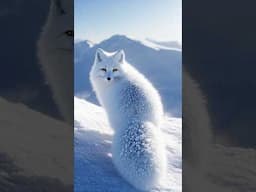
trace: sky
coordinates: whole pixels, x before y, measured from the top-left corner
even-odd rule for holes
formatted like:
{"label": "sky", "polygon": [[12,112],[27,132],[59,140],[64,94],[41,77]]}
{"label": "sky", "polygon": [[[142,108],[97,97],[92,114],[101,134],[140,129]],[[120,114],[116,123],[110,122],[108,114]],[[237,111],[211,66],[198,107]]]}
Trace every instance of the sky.
{"label": "sky", "polygon": [[128,35],[138,39],[143,39],[148,38],[160,41],[177,41],[181,43],[182,35],[182,1],[180,0],[122,0],[121,1],[115,0],[75,0],[75,39],[84,39],[97,43],[116,34]]}

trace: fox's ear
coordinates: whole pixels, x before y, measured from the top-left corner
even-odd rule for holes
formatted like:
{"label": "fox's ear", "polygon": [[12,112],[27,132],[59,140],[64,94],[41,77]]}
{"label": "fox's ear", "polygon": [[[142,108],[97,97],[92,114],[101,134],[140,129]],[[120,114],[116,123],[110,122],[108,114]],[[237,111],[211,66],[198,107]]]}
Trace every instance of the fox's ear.
{"label": "fox's ear", "polygon": [[104,60],[105,55],[103,50],[99,48],[96,50],[95,61],[97,63],[102,62],[103,58]]}
{"label": "fox's ear", "polygon": [[117,62],[120,63],[124,63],[125,59],[125,54],[123,50],[119,50],[115,55],[116,56],[114,56]]}
{"label": "fox's ear", "polygon": [[59,15],[65,15],[66,13],[66,12],[63,8],[62,1],[60,0],[52,0],[52,3],[53,7]]}

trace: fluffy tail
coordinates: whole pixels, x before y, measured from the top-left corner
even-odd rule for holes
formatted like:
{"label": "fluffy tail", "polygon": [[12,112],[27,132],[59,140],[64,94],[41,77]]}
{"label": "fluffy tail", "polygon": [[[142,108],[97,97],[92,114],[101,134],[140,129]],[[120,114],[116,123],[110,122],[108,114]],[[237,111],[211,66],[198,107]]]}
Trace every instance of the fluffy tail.
{"label": "fluffy tail", "polygon": [[159,128],[155,127],[155,125],[149,122],[144,123],[134,120],[129,123],[123,131],[115,133],[113,144],[113,157],[114,163],[118,170],[121,174],[127,181],[138,189],[147,191],[158,185],[166,168],[166,159],[164,146],[162,142],[161,134]]}

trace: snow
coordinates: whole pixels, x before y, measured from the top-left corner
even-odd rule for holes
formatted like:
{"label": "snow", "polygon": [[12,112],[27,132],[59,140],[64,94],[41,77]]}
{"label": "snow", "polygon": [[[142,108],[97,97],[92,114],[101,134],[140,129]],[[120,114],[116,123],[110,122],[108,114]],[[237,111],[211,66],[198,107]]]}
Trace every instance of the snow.
{"label": "snow", "polygon": [[[74,158],[70,155],[73,149],[71,148],[73,141],[73,128],[62,122],[58,121],[43,114],[35,111],[20,103],[12,103],[0,97],[0,114],[1,112],[0,121],[1,132],[0,137],[0,155],[5,154],[14,162],[14,166],[18,167],[20,170],[18,173],[23,176],[53,178],[57,179],[63,183],[69,185],[71,185],[73,181],[72,177],[73,167],[71,163]],[[13,179],[14,185],[19,185],[15,181],[14,176]],[[1,174],[4,172],[0,169]],[[1,175],[0,177],[0,184],[1,182]],[[6,164],[10,163],[10,160]],[[6,174],[9,174],[8,170]]]}
{"label": "snow", "polygon": [[[32,186],[35,175],[44,178],[41,185],[46,183],[45,177],[49,179],[46,186],[39,186],[39,180],[36,186],[45,188],[51,186],[55,189],[47,191],[56,191],[57,184],[50,179],[56,178],[66,184],[72,184],[73,180],[73,156],[68,156],[71,152],[71,147],[73,144],[73,129],[62,122],[53,119],[33,110],[22,104],[16,103],[12,103],[0,98],[0,102],[1,106],[0,111],[2,115],[0,118],[1,131],[0,138],[0,155],[7,154],[13,161],[16,166],[21,169],[17,174],[18,181],[17,183],[13,175],[5,176],[9,174],[8,169],[2,169],[0,174],[0,183],[8,181],[11,190],[15,186],[28,186],[28,180],[31,176]],[[88,191],[93,192],[127,192],[136,191],[122,179],[114,168],[112,162],[110,149],[113,132],[106,120],[106,116],[103,109],[82,99],[75,98],[75,146],[75,167],[74,172],[75,192],[84,192]],[[191,170],[191,175],[188,175],[188,169],[186,169],[186,175],[191,184],[188,191],[198,191],[198,185],[206,191],[214,191],[223,192],[230,191],[234,192],[249,191],[256,191],[256,153],[255,149],[247,149],[231,147],[225,147],[218,145],[213,145],[211,160],[205,171],[209,177],[204,177],[211,185],[206,185],[204,180],[198,177],[199,169]],[[164,189],[158,191],[180,191],[181,175],[181,119],[177,118],[166,117],[163,128],[167,144],[169,160],[169,176],[166,183],[169,183],[170,189]],[[10,164],[3,164],[2,158],[0,164],[4,167]],[[23,183],[21,183],[20,177],[25,178]],[[58,191],[66,191],[62,189]]]}
{"label": "snow", "polygon": [[[75,145],[75,191],[78,192],[86,191],[95,192],[102,192],[100,191],[109,192],[132,192],[137,191],[122,178],[118,173],[113,164],[111,156],[111,147],[113,131],[109,125],[104,109],[83,99],[75,97],[74,99],[75,133],[75,137],[74,141]],[[154,191],[181,191],[182,163],[181,152],[181,119],[165,116],[165,117],[162,127],[164,134],[164,138],[167,145],[168,165],[168,175],[164,181],[164,187]]]}
{"label": "snow", "polygon": [[146,39],[147,40],[141,40],[140,43],[146,46],[155,50],[170,50],[177,51],[181,51],[181,48],[179,48],[174,46],[170,46],[166,45],[151,41]]}
{"label": "snow", "polygon": [[113,37],[112,35],[112,39],[114,37],[115,38],[117,37],[121,39],[128,39],[138,43],[154,50],[158,50],[156,51],[163,50],[172,50],[181,51],[181,49],[180,48],[176,46],[172,46],[169,42],[166,42],[166,44],[163,42],[159,42],[149,39],[145,38],[147,39],[137,39],[134,37],[126,35],[114,35]]}
{"label": "snow", "polygon": [[146,38],[145,40],[161,47],[163,48],[161,49],[166,49],[170,48],[169,49],[171,48],[181,50],[182,46],[181,43],[180,43],[176,41],[157,41],[152,39]]}

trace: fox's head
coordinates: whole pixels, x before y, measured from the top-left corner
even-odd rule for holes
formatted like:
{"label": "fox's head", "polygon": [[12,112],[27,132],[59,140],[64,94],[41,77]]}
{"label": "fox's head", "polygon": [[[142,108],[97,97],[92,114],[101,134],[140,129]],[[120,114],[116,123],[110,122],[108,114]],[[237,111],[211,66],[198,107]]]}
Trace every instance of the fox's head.
{"label": "fox's head", "polygon": [[73,18],[74,14],[73,13],[73,1],[69,0],[51,0],[51,3],[49,11],[47,20],[42,31],[40,38],[40,45],[46,47],[46,51],[47,51],[53,54],[72,54],[73,52],[74,33]]}
{"label": "fox's head", "polygon": [[93,79],[109,85],[115,82],[120,80],[124,71],[123,66],[125,62],[125,54],[123,50],[121,50],[114,52],[107,52],[101,49],[97,49],[95,56],[94,64],[91,71],[91,78],[93,78]]}
{"label": "fox's head", "polygon": [[49,84],[52,90],[55,101],[58,106],[60,112],[65,119],[73,125],[73,105],[71,101],[73,100],[73,67],[74,69],[73,52],[74,48],[73,46],[74,40],[73,11],[73,0],[51,0],[51,3],[47,19],[45,24],[40,35],[38,43],[38,55],[42,70],[44,72],[46,80]]}

